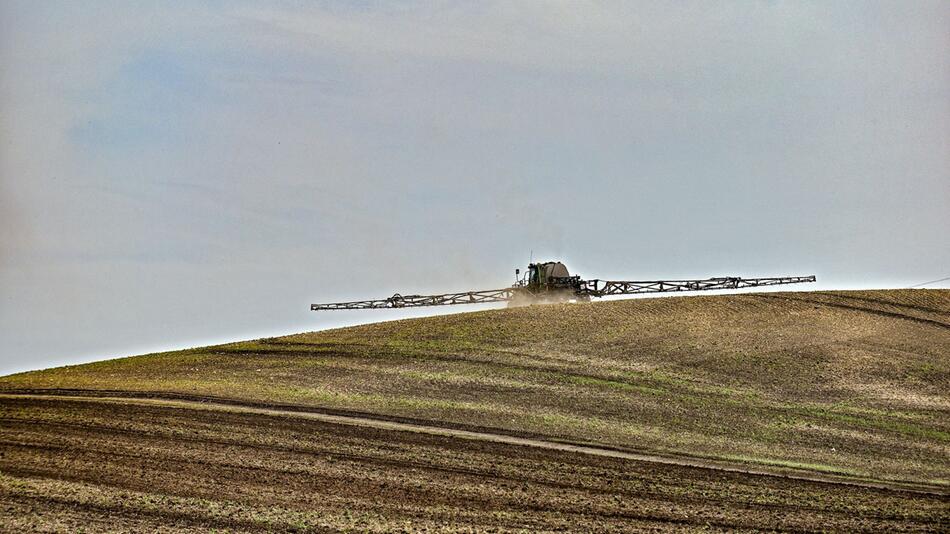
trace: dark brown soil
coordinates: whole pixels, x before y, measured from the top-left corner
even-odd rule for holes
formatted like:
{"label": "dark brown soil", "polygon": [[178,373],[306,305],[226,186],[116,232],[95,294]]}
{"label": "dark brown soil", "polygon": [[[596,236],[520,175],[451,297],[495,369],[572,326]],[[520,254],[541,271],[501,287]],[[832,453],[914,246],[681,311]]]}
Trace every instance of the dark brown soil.
{"label": "dark brown soil", "polygon": [[307,406],[313,409],[370,413],[374,416],[435,421],[442,425],[474,426],[643,451],[740,462],[759,467],[780,466],[885,481],[949,486],[950,475],[950,290],[886,290],[868,291],[777,293],[661,298],[514,308],[400,321],[106,361],[0,377],[0,391],[82,391],[223,398],[250,403]]}
{"label": "dark brown soil", "polygon": [[846,486],[663,465],[436,436],[330,424],[289,417],[43,399],[1,399],[0,404],[0,529],[13,532],[194,531],[483,530],[668,531],[672,530],[885,531],[946,531],[950,526],[950,497]]}

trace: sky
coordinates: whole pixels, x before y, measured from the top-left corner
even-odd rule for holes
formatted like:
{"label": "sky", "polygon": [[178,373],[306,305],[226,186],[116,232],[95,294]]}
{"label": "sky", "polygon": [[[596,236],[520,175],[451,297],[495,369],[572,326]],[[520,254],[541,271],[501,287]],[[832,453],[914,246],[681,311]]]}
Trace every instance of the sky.
{"label": "sky", "polygon": [[218,2],[45,2],[2,0],[0,4],[0,374],[134,354],[472,308],[313,313],[309,303],[505,287],[530,260],[558,259],[586,278],[626,280],[816,274],[818,282],[802,289],[898,288],[950,276],[950,3],[944,1],[646,2]]}

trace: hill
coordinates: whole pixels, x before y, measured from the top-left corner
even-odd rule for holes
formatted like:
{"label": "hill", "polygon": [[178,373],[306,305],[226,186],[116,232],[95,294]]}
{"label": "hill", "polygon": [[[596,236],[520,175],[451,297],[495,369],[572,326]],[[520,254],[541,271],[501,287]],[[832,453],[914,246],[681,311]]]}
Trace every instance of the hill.
{"label": "hill", "polygon": [[[526,528],[555,526],[564,516],[558,491],[584,491],[586,495],[642,495],[643,484],[655,484],[656,495],[691,495],[675,506],[641,503],[639,520],[675,526],[673,507],[725,528],[771,524],[775,527],[859,529],[845,515],[881,506],[875,529],[901,517],[924,527],[948,520],[946,490],[950,481],[950,290],[895,290],[879,291],[775,293],[643,299],[505,309],[399,321],[106,361],[1,377],[8,452],[0,461],[7,491],[15,484],[45,500],[57,492],[93,492],[92,500],[112,501],[116,490],[145,492],[127,498],[144,500],[155,484],[101,484],[97,476],[57,477],[57,484],[81,484],[69,490],[45,479],[59,462],[37,451],[66,439],[75,448],[93,437],[56,433],[94,420],[105,448],[145,446],[163,450],[160,462],[180,462],[210,447],[224,447],[224,435],[236,434],[240,443],[278,443],[283,455],[273,465],[297,464],[305,427],[323,455],[348,457],[347,447],[376,449],[374,468],[391,455],[406,461],[387,466],[421,485],[433,483],[427,466],[443,463],[445,491],[455,477],[478,477],[479,469],[537,475],[527,485],[552,516],[542,522],[536,512],[523,517],[502,506],[474,522],[465,519],[456,502],[440,502],[438,509],[464,524],[505,526],[504,513]],[[294,412],[354,417],[540,441],[589,445],[598,451],[621,451],[628,457],[578,461],[571,451],[538,452],[533,444],[477,444],[471,436],[446,449],[442,440],[457,440],[458,436],[409,431],[408,427],[379,427],[358,437],[327,420],[287,422]],[[401,509],[428,501],[399,498],[399,513],[373,508],[366,523],[330,522],[331,526],[381,524],[396,516],[428,521],[449,516]],[[765,511],[815,498],[838,513],[818,508],[786,514],[781,522]],[[161,445],[155,436],[181,436],[183,431],[205,437],[172,450]],[[507,483],[492,488],[506,497],[482,495],[467,480],[455,489],[486,499],[514,499]],[[799,482],[764,481],[742,471],[765,471],[798,477]],[[581,513],[600,517],[587,528],[619,527],[590,510],[615,510],[603,502]],[[256,465],[277,451],[259,449],[234,451]],[[203,475],[188,470],[190,498],[202,496]],[[821,481],[857,483],[864,490],[835,488],[832,500]],[[923,489],[943,498],[886,493],[894,488]],[[716,523],[703,507],[717,503],[728,517]],[[323,479],[343,484],[334,468],[319,462]],[[212,415],[194,402],[235,407]],[[167,399],[161,404],[122,403],[119,398]],[[369,501],[373,492],[358,483],[347,487]],[[300,492],[285,471],[270,474]],[[112,397],[108,404],[82,401],[79,397]],[[719,475],[677,464],[717,468]],[[774,507],[755,508],[759,496]],[[656,459],[647,469],[636,458]],[[315,529],[313,517],[298,520]],[[168,399],[193,402],[175,407]],[[826,512],[843,521],[837,528]],[[38,462],[49,469],[23,468]],[[693,502],[699,492],[711,500]]]}

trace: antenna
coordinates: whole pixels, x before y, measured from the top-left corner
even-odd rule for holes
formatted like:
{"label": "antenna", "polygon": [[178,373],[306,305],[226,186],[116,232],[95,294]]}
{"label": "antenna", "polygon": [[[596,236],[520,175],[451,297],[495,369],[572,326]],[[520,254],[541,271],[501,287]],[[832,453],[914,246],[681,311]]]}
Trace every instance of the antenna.
{"label": "antenna", "polygon": [[530,251],[529,260],[529,266],[532,262],[533,264],[533,250]]}

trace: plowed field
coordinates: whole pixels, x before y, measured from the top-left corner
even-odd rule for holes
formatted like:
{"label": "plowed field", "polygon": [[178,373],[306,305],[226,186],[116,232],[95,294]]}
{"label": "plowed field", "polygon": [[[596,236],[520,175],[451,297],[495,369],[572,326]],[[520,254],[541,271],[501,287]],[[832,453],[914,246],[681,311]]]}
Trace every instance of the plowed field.
{"label": "plowed field", "polygon": [[0,438],[0,522],[10,531],[50,530],[63,532],[128,530],[153,532],[162,530],[291,531],[342,529],[390,531],[403,529],[462,530],[683,530],[698,527],[720,530],[936,531],[948,527],[950,499],[944,496],[688,468],[438,436],[322,423],[299,418],[185,409],[42,399],[3,399]]}
{"label": "plowed field", "polygon": [[442,530],[637,530],[946,531],[950,526],[950,290],[783,293],[650,299],[507,309],[394,322],[107,361],[0,377],[0,451],[0,529],[8,531],[199,531]]}

